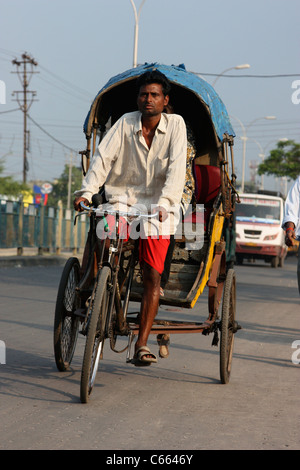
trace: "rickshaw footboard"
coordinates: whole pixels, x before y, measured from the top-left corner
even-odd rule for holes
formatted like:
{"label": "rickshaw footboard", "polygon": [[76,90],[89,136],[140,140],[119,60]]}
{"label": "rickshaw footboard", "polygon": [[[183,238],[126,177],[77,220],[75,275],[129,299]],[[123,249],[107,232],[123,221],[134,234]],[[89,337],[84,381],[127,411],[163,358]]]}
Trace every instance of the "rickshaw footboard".
{"label": "rickshaw footboard", "polygon": [[[169,334],[176,334],[199,333],[208,334],[212,331],[214,323],[216,322],[207,320],[204,322],[186,322],[167,320],[155,320],[152,326],[150,334],[158,334],[162,333]],[[138,319],[130,319],[128,322],[129,328],[133,335],[137,335],[139,330]]]}

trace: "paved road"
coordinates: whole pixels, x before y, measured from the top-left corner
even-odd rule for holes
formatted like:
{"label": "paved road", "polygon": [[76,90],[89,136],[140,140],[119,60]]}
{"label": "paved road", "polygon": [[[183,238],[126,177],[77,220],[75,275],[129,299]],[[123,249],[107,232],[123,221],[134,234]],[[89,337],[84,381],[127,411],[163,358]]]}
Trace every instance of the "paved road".
{"label": "paved road", "polygon": [[[172,336],[171,356],[148,368],[137,368],[125,362],[125,354],[112,353],[107,344],[90,403],[83,406],[79,400],[79,388],[84,339],[79,338],[71,370],[66,373],[59,373],[54,364],[52,347],[53,315],[57,288],[62,268],[58,266],[0,268],[1,305],[0,340],[6,344],[6,364],[0,364],[0,411],[1,415],[0,438],[0,449],[53,449],[160,450],[189,451],[216,449],[299,449],[299,364],[293,364],[292,357],[300,359],[292,345],[295,340],[300,340],[299,319],[299,296],[296,284],[296,258],[289,258],[283,268],[273,269],[264,264],[251,264],[236,267],[238,282],[237,317],[244,328],[236,334],[232,374],[229,385],[220,385],[218,367],[219,349],[211,346],[211,338],[196,334]],[[206,292],[192,311],[165,307],[160,309],[160,316],[176,319],[206,319]],[[156,351],[153,336],[150,345]]]}

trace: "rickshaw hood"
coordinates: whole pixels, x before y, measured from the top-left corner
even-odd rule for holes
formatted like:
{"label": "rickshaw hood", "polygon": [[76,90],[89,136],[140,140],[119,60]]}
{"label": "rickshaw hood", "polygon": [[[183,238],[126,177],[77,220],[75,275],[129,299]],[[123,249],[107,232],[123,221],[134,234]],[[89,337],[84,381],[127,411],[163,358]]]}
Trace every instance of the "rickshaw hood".
{"label": "rickshaw hood", "polygon": [[214,126],[216,134],[222,143],[225,134],[234,138],[235,134],[230,122],[228,114],[224,104],[219,96],[211,85],[198,75],[192,72],[187,71],[182,63],[180,66],[171,65],[171,66],[155,63],[146,63],[135,68],[130,69],[111,78],[97,94],[91,106],[84,123],[83,130],[87,137],[91,137],[93,121],[98,103],[102,96],[108,91],[114,87],[129,80],[134,79],[141,75],[145,72],[151,70],[158,70],[168,78],[170,82],[185,88],[194,93],[207,108]]}

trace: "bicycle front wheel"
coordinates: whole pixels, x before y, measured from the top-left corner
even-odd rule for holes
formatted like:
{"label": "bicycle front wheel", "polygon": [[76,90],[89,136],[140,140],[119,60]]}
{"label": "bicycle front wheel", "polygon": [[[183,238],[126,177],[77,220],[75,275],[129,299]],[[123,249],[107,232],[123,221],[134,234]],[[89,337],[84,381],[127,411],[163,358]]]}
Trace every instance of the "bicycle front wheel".
{"label": "bicycle front wheel", "polygon": [[87,403],[93,388],[95,381],[106,332],[105,330],[107,314],[109,302],[109,289],[111,281],[111,272],[109,267],[106,266],[101,269],[97,282],[95,293],[91,300],[92,304],[90,308],[90,317],[88,320],[88,327],[81,376],[80,397],[81,403]]}
{"label": "bicycle front wheel", "polygon": [[59,286],[56,303],[54,323],[54,352],[56,364],[59,371],[66,371],[69,367],[71,363],[75,349],[77,341],[79,325],[79,318],[74,315],[75,310],[80,306],[80,300],[76,292],[76,286],[78,285],[80,277],[80,265],[78,259],[74,257],[68,259],[63,270]]}

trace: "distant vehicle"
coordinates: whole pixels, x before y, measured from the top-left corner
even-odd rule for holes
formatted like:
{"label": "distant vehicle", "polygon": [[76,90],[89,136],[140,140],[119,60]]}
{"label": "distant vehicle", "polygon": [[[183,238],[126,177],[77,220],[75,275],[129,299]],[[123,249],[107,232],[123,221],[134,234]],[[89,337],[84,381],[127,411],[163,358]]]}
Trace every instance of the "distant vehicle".
{"label": "distant vehicle", "polygon": [[284,201],[282,197],[278,195],[271,195],[272,192],[264,193],[262,191],[257,194],[240,194],[240,204],[236,204],[236,260],[238,264],[242,264],[244,259],[249,260],[263,260],[275,268],[283,266],[287,251],[284,238],[284,232],[281,226],[284,208]]}

